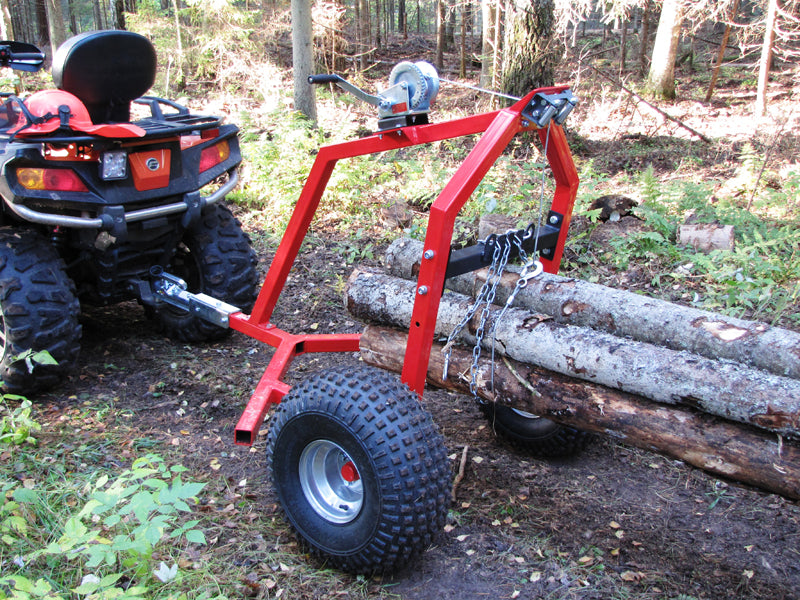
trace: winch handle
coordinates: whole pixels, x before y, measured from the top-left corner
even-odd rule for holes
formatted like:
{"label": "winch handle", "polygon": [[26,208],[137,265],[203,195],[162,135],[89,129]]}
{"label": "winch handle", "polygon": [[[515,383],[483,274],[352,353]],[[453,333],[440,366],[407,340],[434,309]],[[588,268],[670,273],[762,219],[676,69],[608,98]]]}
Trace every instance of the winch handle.
{"label": "winch handle", "polygon": [[318,74],[316,75],[309,75],[308,80],[309,84],[319,84],[338,83],[344,81],[342,77],[336,74]]}
{"label": "winch handle", "polygon": [[309,76],[307,81],[311,84],[316,84],[333,83],[337,85],[342,89],[353,95],[357,98],[367,103],[375,106],[379,106],[381,99],[364,91],[350,83],[340,76],[336,74],[319,74]]}

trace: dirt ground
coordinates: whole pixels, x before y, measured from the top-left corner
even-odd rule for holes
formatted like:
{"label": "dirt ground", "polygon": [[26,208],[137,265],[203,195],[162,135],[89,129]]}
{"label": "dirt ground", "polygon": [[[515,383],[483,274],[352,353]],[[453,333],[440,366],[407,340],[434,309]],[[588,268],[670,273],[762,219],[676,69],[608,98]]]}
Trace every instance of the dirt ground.
{"label": "dirt ground", "polygon": [[[597,439],[577,457],[562,461],[544,461],[521,455],[499,443],[471,397],[430,389],[423,399],[443,433],[456,469],[464,446],[469,445],[467,466],[448,525],[432,548],[406,570],[379,582],[401,599],[454,598],[800,598],[800,506],[797,502],[713,478],[685,464],[629,447],[610,438]],[[274,513],[275,497],[267,481],[263,435],[252,449],[233,445],[233,428],[272,351],[238,332],[218,343],[194,346],[177,344],[161,336],[138,305],[131,303],[108,309],[86,309],[83,318],[83,349],[78,372],[57,392],[42,399],[55,414],[77,403],[109,399],[137,438],[158,440],[181,447],[187,466],[208,470],[208,465],[227,480],[247,479],[256,503]],[[342,309],[334,275],[350,273],[337,248],[320,242],[306,246],[272,321],[293,331],[357,332],[363,326]],[[287,379],[293,383],[313,370],[344,362],[356,364],[356,355],[306,355],[297,359]]]}

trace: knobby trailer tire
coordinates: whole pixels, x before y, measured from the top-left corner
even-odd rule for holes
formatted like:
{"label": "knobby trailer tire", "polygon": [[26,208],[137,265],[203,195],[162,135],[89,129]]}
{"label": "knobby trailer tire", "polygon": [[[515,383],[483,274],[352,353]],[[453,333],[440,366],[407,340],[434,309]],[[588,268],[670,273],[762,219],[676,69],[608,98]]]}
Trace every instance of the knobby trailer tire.
{"label": "knobby trailer tire", "polygon": [[335,568],[358,574],[395,570],[427,547],[444,524],[449,504],[450,470],[443,439],[428,413],[422,408],[416,395],[391,374],[376,368],[360,366],[336,368],[318,373],[294,388],[283,400],[272,419],[267,441],[267,455],[274,486],[288,520],[310,551]]}
{"label": "knobby trailer tire", "polygon": [[574,456],[585,448],[590,439],[589,433],[559,424],[551,420],[505,406],[499,406],[493,403],[481,403],[481,410],[490,422],[496,435],[515,448],[536,456],[554,458]]}
{"label": "knobby trailer tire", "polygon": [[[73,368],[80,350],[81,327],[78,321],[80,310],[73,281],[67,276],[64,263],[47,238],[33,230],[4,227],[0,229],[0,351],[2,355],[0,366],[0,379],[6,392],[28,395],[56,385]],[[36,352],[46,350],[58,364],[54,365],[32,363],[33,369],[19,356],[29,350]]]}
{"label": "knobby trailer tire", "polygon": [[[167,271],[184,279],[190,292],[203,293],[237,307],[246,313],[251,309],[258,291],[257,259],[248,237],[228,208],[218,203],[202,215],[200,221],[185,234]],[[170,305],[164,305],[155,310],[155,315],[165,333],[171,338],[188,342],[198,342],[219,339],[227,335],[230,330],[213,324],[189,312]]]}

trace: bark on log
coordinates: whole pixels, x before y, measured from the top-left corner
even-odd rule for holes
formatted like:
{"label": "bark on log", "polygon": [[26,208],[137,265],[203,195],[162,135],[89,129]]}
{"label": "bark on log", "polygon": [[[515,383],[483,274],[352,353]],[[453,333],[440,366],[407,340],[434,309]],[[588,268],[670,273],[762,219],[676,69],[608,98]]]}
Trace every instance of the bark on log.
{"label": "bark on log", "polygon": [[[709,358],[729,359],[782,376],[800,379],[800,334],[795,332],[762,323],[733,318],[587,282],[544,273],[530,282],[516,297],[514,305],[552,316],[556,322],[591,328],[675,350],[684,350]],[[394,242],[387,251],[386,262],[390,274],[407,279],[416,278],[422,253],[422,243],[416,240],[405,239]],[[485,280],[485,270],[447,280],[447,288],[472,296]],[[509,272],[505,277],[496,297],[497,302],[504,305],[518,278]]]}
{"label": "bark on log", "polygon": [[[675,407],[667,407],[630,394],[579,381],[523,363],[508,360],[496,362],[494,378],[498,401],[573,427],[616,437],[631,445],[668,455],[711,473],[765,489],[795,499],[800,498],[800,448],[790,443],[783,443],[780,437],[764,433],[743,425],[722,421],[711,416]],[[405,333],[381,327],[368,326],[361,339],[361,356],[366,363],[397,372],[401,372],[407,338]],[[441,377],[443,365],[442,345],[434,345],[428,372],[428,382],[436,386],[468,392],[472,353],[454,347],[450,360],[452,376],[445,382]],[[484,384],[490,379],[488,359],[479,362],[478,394],[490,402],[495,396]],[[467,377],[454,376],[462,371]]]}
{"label": "bark on log", "polygon": [[[566,375],[646,397],[657,402],[687,406],[724,418],[790,436],[800,436],[800,380],[782,377],[727,360],[712,360],[684,351],[676,351],[586,328],[556,323],[546,316],[515,308],[510,309],[495,327],[499,307],[492,311],[485,331],[490,332],[494,326],[497,352],[519,361],[539,366]],[[355,316],[371,321],[403,327],[409,325],[415,296],[413,282],[381,274],[355,271],[351,276],[347,291],[347,307]],[[436,327],[437,335],[448,336],[473,304],[472,298],[446,291],[440,304]],[[470,323],[458,340],[474,344],[475,323]],[[484,339],[484,347],[491,347],[491,334]]]}

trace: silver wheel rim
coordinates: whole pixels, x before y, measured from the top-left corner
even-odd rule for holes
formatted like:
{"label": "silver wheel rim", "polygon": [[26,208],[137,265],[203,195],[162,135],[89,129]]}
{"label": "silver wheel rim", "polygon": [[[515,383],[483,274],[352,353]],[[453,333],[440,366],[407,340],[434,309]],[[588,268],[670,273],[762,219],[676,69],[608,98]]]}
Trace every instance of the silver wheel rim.
{"label": "silver wheel rim", "polygon": [[[328,440],[316,440],[308,445],[302,452],[299,462],[299,476],[302,489],[306,499],[317,514],[328,521],[339,524],[349,523],[357,517],[363,504],[363,485],[356,465],[345,451],[337,444]],[[351,480],[354,472],[355,479]]]}
{"label": "silver wheel rim", "polygon": [[528,412],[513,408],[509,409],[514,413],[521,417],[528,419],[538,419],[541,418],[537,415]]}

